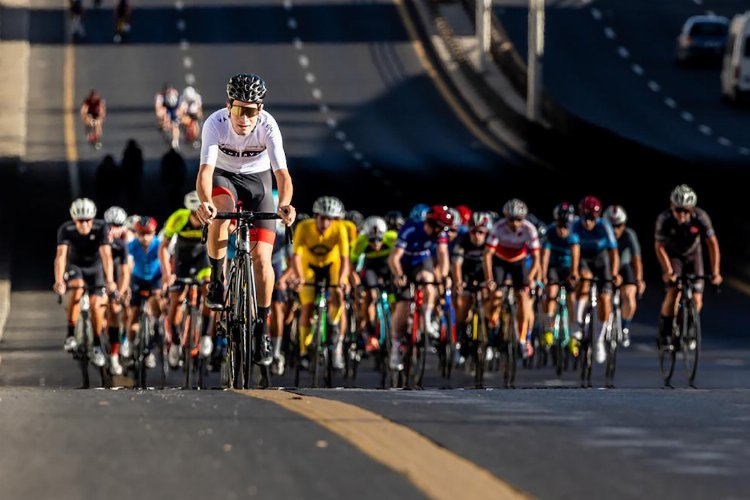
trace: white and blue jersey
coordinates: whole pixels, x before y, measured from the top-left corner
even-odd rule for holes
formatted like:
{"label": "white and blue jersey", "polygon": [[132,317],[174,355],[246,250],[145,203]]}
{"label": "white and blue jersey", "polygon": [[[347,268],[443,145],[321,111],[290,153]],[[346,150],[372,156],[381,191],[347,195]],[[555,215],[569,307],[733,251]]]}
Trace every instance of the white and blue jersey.
{"label": "white and blue jersey", "polygon": [[395,247],[400,248],[404,250],[404,254],[401,260],[401,265],[405,267],[414,267],[424,262],[432,257],[431,248],[436,245],[449,243],[446,233],[441,233],[435,238],[427,234],[424,229],[424,222],[420,221],[408,221],[399,231]]}

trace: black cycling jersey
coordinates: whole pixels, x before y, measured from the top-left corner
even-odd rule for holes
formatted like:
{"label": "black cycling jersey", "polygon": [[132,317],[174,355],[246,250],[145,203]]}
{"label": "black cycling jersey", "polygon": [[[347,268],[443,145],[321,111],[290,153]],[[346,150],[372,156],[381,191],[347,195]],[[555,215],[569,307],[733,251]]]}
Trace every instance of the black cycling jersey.
{"label": "black cycling jersey", "polygon": [[126,265],[128,261],[129,254],[127,242],[121,238],[113,238],[111,243],[112,249],[112,253],[113,263],[115,267],[119,267],[121,265]]}
{"label": "black cycling jersey", "polygon": [[620,259],[619,261],[621,266],[628,266],[632,265],[633,258],[641,255],[641,248],[636,234],[634,230],[630,228],[625,228],[617,242]]}
{"label": "black cycling jersey", "polygon": [[106,223],[102,220],[94,220],[90,234],[84,235],[80,234],[76,229],[75,222],[71,221],[65,223],[61,225],[58,231],[58,245],[66,245],[69,247],[68,258],[68,263],[79,267],[86,268],[91,267],[101,262],[99,251],[99,247],[105,245],[111,245],[111,240],[108,233]]}
{"label": "black cycling jersey", "polygon": [[661,213],[656,220],[655,240],[663,244],[670,256],[686,256],[690,255],[699,249],[701,238],[707,239],[716,235],[708,214],[702,209],[695,207],[689,220],[683,224],[679,224],[669,209]]}
{"label": "black cycling jersey", "polygon": [[462,258],[462,272],[464,278],[482,276],[483,270],[482,256],[484,251],[485,245],[475,245],[471,240],[470,233],[463,233],[458,235],[454,243],[451,258]]}

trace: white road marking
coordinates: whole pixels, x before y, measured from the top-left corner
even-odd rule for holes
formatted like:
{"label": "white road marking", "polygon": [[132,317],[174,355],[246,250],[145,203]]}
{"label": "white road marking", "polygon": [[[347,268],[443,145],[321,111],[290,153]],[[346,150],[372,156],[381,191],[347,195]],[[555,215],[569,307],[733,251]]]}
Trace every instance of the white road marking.
{"label": "white road marking", "polygon": [[708,475],[712,476],[717,475],[732,475],[732,471],[724,467],[719,467],[711,465],[679,465],[670,469],[681,474],[700,475]]}
{"label": "white road marking", "polygon": [[362,154],[358,152],[354,152],[352,156],[356,161],[360,161],[363,159],[363,155]]}
{"label": "white road marking", "polygon": [[329,113],[329,109],[327,105],[325,104],[321,104],[319,107],[319,109],[320,113],[325,114]]}
{"label": "white road marking", "polygon": [[739,151],[740,154],[745,156],[750,155],[750,148],[745,147],[741,147],[740,146]]}
{"label": "white road marking", "polygon": [[345,150],[350,152],[354,150],[355,148],[354,144],[350,142],[345,142],[343,146]]}
{"label": "white road marking", "polygon": [[659,92],[661,89],[660,85],[656,82],[652,80],[653,81],[649,81],[648,84],[649,89],[653,91],[654,92]]}
{"label": "white road marking", "polygon": [[639,436],[644,435],[647,433],[646,429],[633,427],[597,427],[591,430],[595,434],[601,435],[616,436]]}
{"label": "white road marking", "polygon": [[194,85],[196,80],[194,75],[191,73],[189,73],[185,75],[185,80],[187,84],[191,86]]}
{"label": "white road marking", "polygon": [[294,37],[293,40],[293,44],[295,48],[295,49],[300,50],[302,49],[304,45],[300,38],[298,37]]}
{"label": "white road marking", "polygon": [[180,19],[177,22],[177,29],[180,31],[184,31],[186,27],[186,24],[184,20]]}
{"label": "white road marking", "polygon": [[175,6],[176,10],[181,11],[184,7],[184,2],[180,0],[179,0],[175,2]]}
{"label": "white road marking", "polygon": [[329,118],[326,120],[326,124],[330,127],[329,128],[335,129],[337,125],[337,121],[333,118]]}
{"label": "white road marking", "polygon": [[189,57],[184,57],[183,60],[183,65],[186,69],[190,69],[192,67],[193,63],[192,59]]}
{"label": "white road marking", "polygon": [[701,133],[707,136],[710,136],[712,133],[712,129],[708,126],[704,124],[703,124],[698,127],[698,128]]}
{"label": "white road marking", "polygon": [[677,104],[675,100],[669,97],[666,97],[664,101],[665,105],[669,107],[670,108],[675,109],[677,106]]}
{"label": "white road marking", "polygon": [[180,48],[182,51],[186,51],[188,50],[190,45],[188,41],[184,39],[183,38],[180,42]]}
{"label": "white road marking", "polygon": [[293,7],[292,0],[284,0],[283,6],[286,11],[290,11],[292,8]]}
{"label": "white road marking", "polygon": [[322,92],[319,88],[315,88],[312,90],[312,94],[313,98],[317,100],[321,100],[322,98]]}
{"label": "white road marking", "polygon": [[732,145],[732,141],[724,137],[719,137],[717,140],[719,144],[725,147],[731,147]]}
{"label": "white road marking", "polygon": [[644,74],[644,70],[641,66],[637,64],[633,64],[632,67],[633,72],[640,76],[641,76]]}
{"label": "white road marking", "polygon": [[625,47],[621,46],[619,47],[618,47],[617,51],[620,56],[621,57],[625,59],[629,58],[630,55],[628,50]]}
{"label": "white road marking", "polygon": [[308,72],[307,74],[306,72],[305,78],[308,84],[313,84],[316,80],[316,78],[314,74],[310,72]]}
{"label": "white road marking", "polygon": [[699,6],[703,4],[703,1],[701,0],[693,0],[693,1],[696,5],[700,5]]}
{"label": "white road marking", "polygon": [[614,30],[610,27],[605,27],[604,30],[605,36],[609,39],[614,39],[616,38],[616,34]]}
{"label": "white road marking", "polygon": [[300,55],[298,59],[298,61],[301,67],[306,68],[309,66],[309,61],[308,57],[304,55]]}
{"label": "white road marking", "polygon": [[345,132],[338,130],[334,135],[336,139],[342,142],[343,142],[346,140],[346,136]]}
{"label": "white road marking", "polygon": [[287,24],[290,29],[295,30],[297,29],[297,22],[295,18],[291,17],[288,20]]}
{"label": "white road marking", "polygon": [[596,8],[592,8],[591,11],[591,13],[595,20],[597,20],[597,21],[602,19],[602,14],[600,10]]}
{"label": "white road marking", "polygon": [[694,120],[694,116],[690,113],[686,111],[685,111],[681,113],[681,118],[686,121],[689,122],[693,122]]}

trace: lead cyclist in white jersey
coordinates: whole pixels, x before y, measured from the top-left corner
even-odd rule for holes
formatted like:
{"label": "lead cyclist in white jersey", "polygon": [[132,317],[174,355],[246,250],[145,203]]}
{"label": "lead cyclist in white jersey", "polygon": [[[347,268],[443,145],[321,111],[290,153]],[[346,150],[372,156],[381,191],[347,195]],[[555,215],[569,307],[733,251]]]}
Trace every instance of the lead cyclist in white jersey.
{"label": "lead cyclist in white jersey", "polygon": [[[291,203],[293,187],[287,164],[281,135],[277,122],[262,106],[266,90],[265,83],[258,75],[242,73],[231,77],[227,85],[227,105],[209,116],[204,124],[202,133],[201,162],[196,185],[201,204],[196,213],[201,222],[210,223],[208,235],[208,254],[212,269],[206,304],[211,309],[222,309],[224,301],[224,266],[230,220],[212,220],[217,211],[226,212],[233,211],[237,201],[242,201],[243,210],[267,212],[275,212],[272,194],[272,176],[276,181],[279,198],[278,213],[286,226],[293,224],[296,213]],[[275,236],[275,220],[257,221],[251,235],[253,260],[258,302],[258,320],[254,328],[254,362],[267,365],[272,361],[267,321],[274,285],[274,274],[272,266],[272,253]]]}

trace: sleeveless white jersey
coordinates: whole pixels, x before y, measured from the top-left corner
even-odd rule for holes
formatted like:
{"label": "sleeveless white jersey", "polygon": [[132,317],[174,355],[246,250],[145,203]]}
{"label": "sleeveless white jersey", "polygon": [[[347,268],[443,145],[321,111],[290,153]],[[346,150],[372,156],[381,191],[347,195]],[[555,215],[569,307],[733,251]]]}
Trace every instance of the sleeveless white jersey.
{"label": "sleeveless white jersey", "polygon": [[263,172],[273,168],[273,170],[288,169],[281,135],[277,122],[267,111],[260,111],[255,129],[248,136],[240,136],[232,128],[228,109],[222,108],[209,116],[205,122],[202,131],[201,164],[207,164],[226,171],[239,174],[247,174]]}

